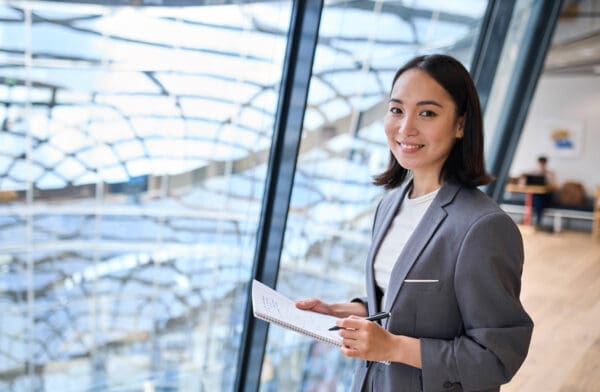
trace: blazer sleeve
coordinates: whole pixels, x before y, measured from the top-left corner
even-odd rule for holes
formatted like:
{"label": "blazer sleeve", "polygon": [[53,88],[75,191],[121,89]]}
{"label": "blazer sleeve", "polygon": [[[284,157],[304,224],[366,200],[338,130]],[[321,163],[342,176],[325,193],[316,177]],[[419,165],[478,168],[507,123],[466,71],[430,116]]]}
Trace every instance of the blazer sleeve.
{"label": "blazer sleeve", "polygon": [[460,383],[464,391],[477,391],[496,387],[509,381],[520,367],[527,355],[534,323],[523,308],[519,299],[523,261],[523,245],[520,233],[511,218],[502,212],[493,212],[478,219],[467,232],[459,249],[454,278],[455,291],[464,326],[462,334],[452,340],[421,338],[423,388],[424,392],[448,389]]}

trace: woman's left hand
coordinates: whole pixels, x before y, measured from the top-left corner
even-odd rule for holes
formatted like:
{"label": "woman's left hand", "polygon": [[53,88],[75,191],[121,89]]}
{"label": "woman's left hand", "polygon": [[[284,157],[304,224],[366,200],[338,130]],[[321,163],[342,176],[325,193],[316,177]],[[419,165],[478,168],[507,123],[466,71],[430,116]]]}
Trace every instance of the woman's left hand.
{"label": "woman's left hand", "polygon": [[372,361],[385,361],[392,360],[390,350],[393,350],[395,336],[376,323],[357,316],[352,316],[339,320],[335,324],[342,328],[338,333],[343,339],[343,344],[340,350],[345,355],[349,357],[354,357]]}

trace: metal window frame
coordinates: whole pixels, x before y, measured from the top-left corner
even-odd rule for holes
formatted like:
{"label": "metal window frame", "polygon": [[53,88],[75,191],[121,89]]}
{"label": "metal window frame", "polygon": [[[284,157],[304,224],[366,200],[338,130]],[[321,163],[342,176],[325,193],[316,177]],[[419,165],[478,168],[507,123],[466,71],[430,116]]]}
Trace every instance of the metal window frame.
{"label": "metal window frame", "polygon": [[484,16],[478,41],[476,45],[470,71],[479,95],[481,107],[484,112],[487,105],[490,92],[492,88],[499,62],[510,26],[515,6],[516,0],[490,0]]}
{"label": "metal window frame", "polygon": [[498,122],[498,128],[495,132],[488,159],[488,171],[496,176],[496,180],[487,186],[485,190],[488,195],[498,203],[502,200],[504,188],[530,106],[537,85],[558,19],[562,8],[563,0],[551,1],[538,0],[534,2],[530,17],[516,63],[515,70],[505,97],[506,109],[502,114]]}
{"label": "metal window frame", "polygon": [[[317,41],[321,14],[323,6],[323,0],[293,1],[290,27],[289,31],[273,138],[269,159],[260,220],[257,235],[257,243],[251,279],[256,279],[271,287],[275,287],[277,278],[296,166],[303,126],[303,122]],[[268,332],[268,324],[253,317],[250,304],[245,310],[241,345],[239,353],[235,387],[235,391],[259,391],[260,379]],[[251,283],[246,286],[247,298],[251,296]]]}

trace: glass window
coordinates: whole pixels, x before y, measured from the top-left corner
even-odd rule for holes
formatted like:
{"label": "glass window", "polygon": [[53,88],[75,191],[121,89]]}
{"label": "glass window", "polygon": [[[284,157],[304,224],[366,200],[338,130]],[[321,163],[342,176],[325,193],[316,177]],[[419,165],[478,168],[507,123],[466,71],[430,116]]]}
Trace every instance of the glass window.
{"label": "glass window", "polygon": [[[452,2],[438,1],[389,2],[356,1],[326,3],[322,16],[301,145],[285,237],[277,289],[291,298],[318,297],[330,302],[347,301],[364,293],[364,271],[374,209],[383,191],[371,184],[374,175],[380,173],[387,164],[389,153],[383,129],[383,120],[393,76],[401,65],[416,55],[437,52],[448,53],[458,58],[469,68],[480,25],[487,6],[487,1]],[[354,365],[339,353],[336,347],[323,345],[301,335],[273,326],[269,331],[268,343],[263,367],[261,390],[313,390],[344,391],[349,389]]]}
{"label": "glass window", "polygon": [[227,5],[167,6],[182,2],[142,2],[150,5],[116,6],[114,1],[0,1],[0,86],[2,130],[0,137],[0,302],[0,391],[69,390],[76,384],[78,390],[232,390],[241,336],[241,319],[246,303],[244,284],[249,281],[291,11],[292,1],[237,1]]}
{"label": "glass window", "polygon": [[508,32],[505,41],[500,59],[492,87],[484,118],[485,142],[485,151],[486,157],[490,158],[495,152],[494,146],[498,136],[496,132],[502,111],[507,107],[505,101],[507,94],[517,62],[519,54],[519,49],[524,37],[531,14],[533,0],[518,0],[515,5]]}

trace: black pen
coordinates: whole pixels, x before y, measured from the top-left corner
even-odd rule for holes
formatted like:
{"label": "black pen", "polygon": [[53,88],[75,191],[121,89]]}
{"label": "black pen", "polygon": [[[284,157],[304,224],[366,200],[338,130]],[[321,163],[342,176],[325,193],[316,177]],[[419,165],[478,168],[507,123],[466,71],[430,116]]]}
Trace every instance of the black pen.
{"label": "black pen", "polygon": [[[385,319],[391,316],[392,315],[388,312],[382,312],[366,317],[365,320],[372,321],[376,321],[380,320]],[[340,327],[336,325],[336,326],[329,328],[329,331],[335,331],[343,328],[341,327]]]}

